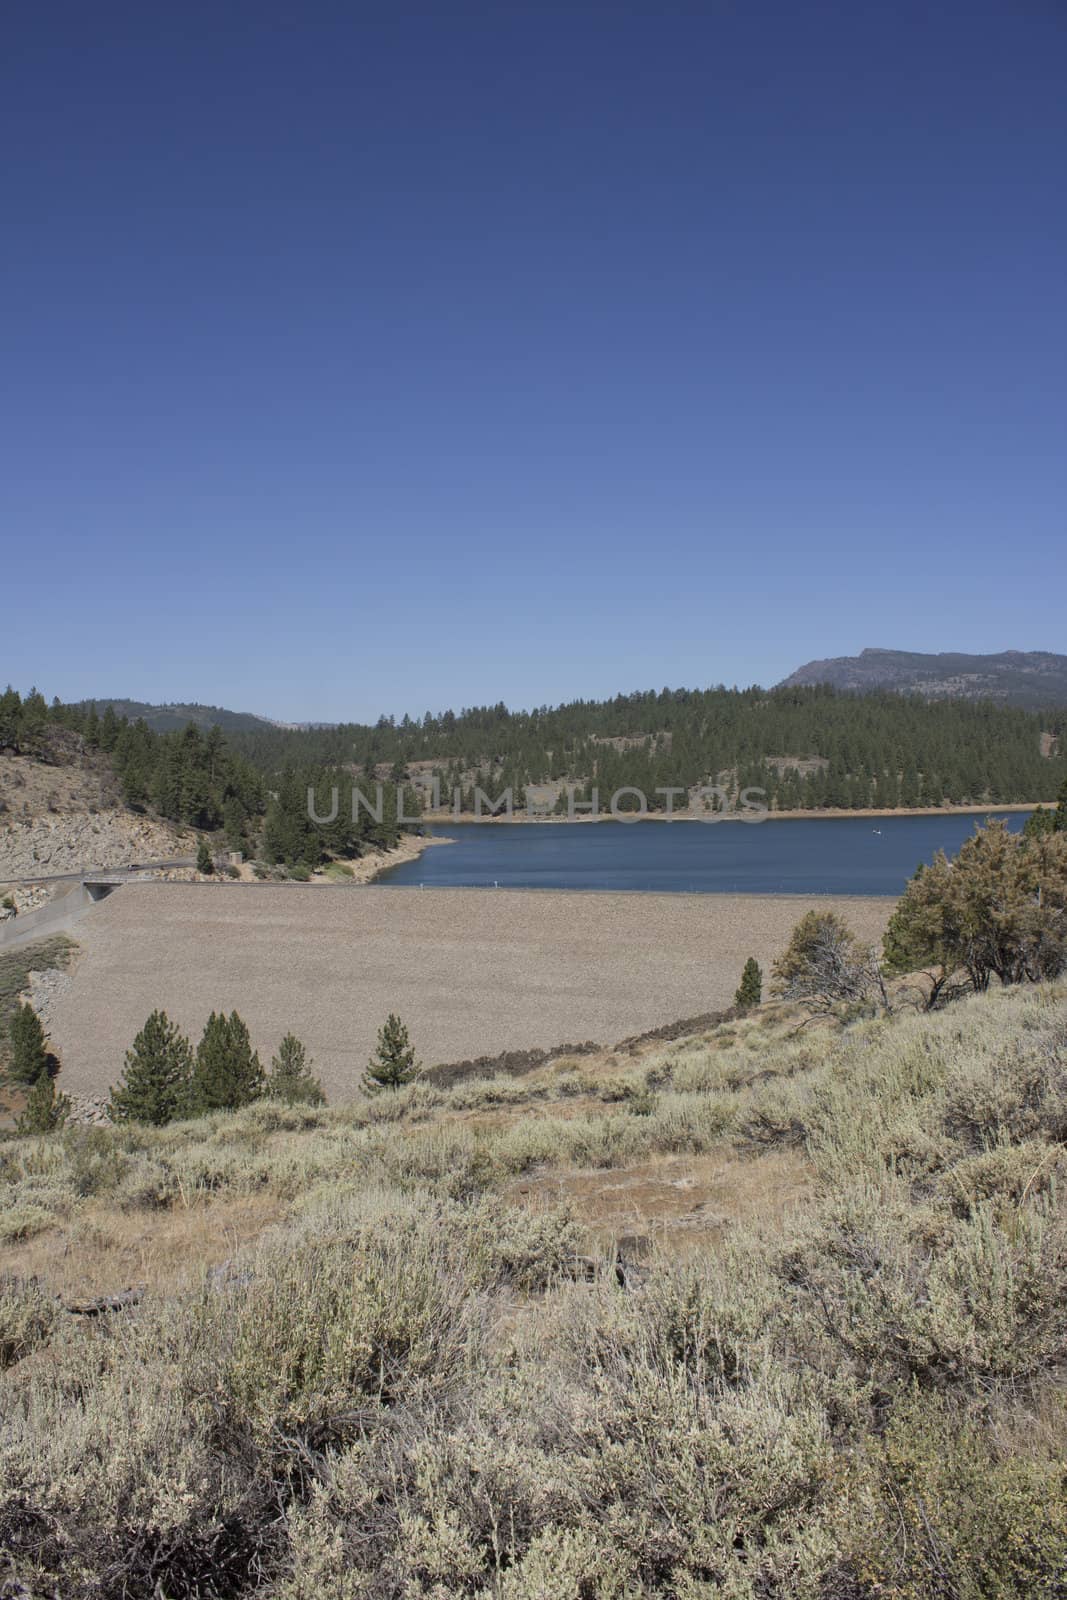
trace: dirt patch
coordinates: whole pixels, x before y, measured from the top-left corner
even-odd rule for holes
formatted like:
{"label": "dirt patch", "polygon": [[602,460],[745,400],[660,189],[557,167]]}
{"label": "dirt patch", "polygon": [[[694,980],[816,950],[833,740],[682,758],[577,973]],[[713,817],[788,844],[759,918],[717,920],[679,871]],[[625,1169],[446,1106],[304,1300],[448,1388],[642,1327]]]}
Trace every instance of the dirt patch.
{"label": "dirt patch", "polygon": [[71,1222],[4,1250],[4,1271],[21,1278],[37,1277],[64,1300],[116,1293],[134,1284],[142,1284],[150,1291],[173,1293],[177,1281],[228,1260],[286,1213],[283,1203],[269,1197],[253,1196],[221,1199],[165,1211],[121,1211],[101,1205],[85,1207]]}
{"label": "dirt patch", "polygon": [[[416,860],[426,850],[436,845],[452,843],[451,839],[436,835],[403,834],[396,845],[389,850],[372,853],[353,861],[344,863],[350,872],[349,883],[362,884],[371,882],[390,869],[406,862]],[[333,881],[328,873],[314,874],[313,881],[327,883]]]}
{"label": "dirt patch", "polygon": [[567,1203],[597,1241],[606,1246],[616,1243],[629,1256],[637,1257],[655,1250],[683,1256],[708,1247],[725,1229],[739,1222],[779,1222],[785,1214],[810,1201],[814,1186],[814,1174],[808,1163],[793,1151],[776,1151],[752,1158],[739,1157],[730,1146],[701,1156],[684,1155],[663,1157],[625,1167],[526,1174],[507,1189],[506,1198],[536,1210]]}
{"label": "dirt patch", "polygon": [[787,754],[782,756],[764,758],[766,765],[774,769],[779,777],[790,771],[794,772],[802,777],[828,769],[830,764],[827,758],[812,756],[805,757]]}

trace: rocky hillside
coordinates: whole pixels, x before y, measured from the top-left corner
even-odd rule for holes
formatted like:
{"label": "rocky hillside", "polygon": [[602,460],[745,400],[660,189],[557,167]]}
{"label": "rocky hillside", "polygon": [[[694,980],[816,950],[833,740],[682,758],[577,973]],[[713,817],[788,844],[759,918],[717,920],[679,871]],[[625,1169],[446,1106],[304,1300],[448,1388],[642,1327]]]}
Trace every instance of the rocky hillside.
{"label": "rocky hillside", "polygon": [[1067,656],[1046,652],[1009,651],[988,656],[951,653],[928,654],[868,648],[858,655],[812,661],[798,668],[780,687],[827,684],[843,690],[863,691],[888,689],[920,694],[929,699],[988,699],[1033,710],[1067,704]]}
{"label": "rocky hillside", "polygon": [[60,726],[50,726],[39,735],[31,753],[0,749],[0,823],[37,818],[43,815],[66,816],[122,806],[121,790],[104,753],[87,749],[81,734]]}
{"label": "rocky hillside", "polygon": [[50,728],[34,755],[0,752],[0,883],[31,876],[74,872],[89,867],[112,867],[138,861],[172,858],[190,853],[189,836],[168,824],[134,814],[122,805],[120,792],[105,755],[87,750],[81,737],[66,728]]}
{"label": "rocky hillside", "polygon": [[116,809],[81,816],[73,814],[9,820],[0,818],[0,882],[42,874],[50,876],[96,868],[114,867],[191,855],[195,847],[189,837],[169,825]]}

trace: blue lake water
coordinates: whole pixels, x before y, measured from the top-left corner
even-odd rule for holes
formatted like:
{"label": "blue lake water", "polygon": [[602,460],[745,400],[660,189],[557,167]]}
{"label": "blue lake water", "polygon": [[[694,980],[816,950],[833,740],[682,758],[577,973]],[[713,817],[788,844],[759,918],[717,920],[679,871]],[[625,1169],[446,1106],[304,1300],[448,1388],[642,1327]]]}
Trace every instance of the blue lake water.
{"label": "blue lake water", "polygon": [[[953,855],[986,813],[971,815],[833,818],[706,823],[677,821],[499,824],[450,824],[433,830],[456,842],[432,846],[418,859],[395,867],[378,880],[381,884],[435,887],[489,887],[665,892],[872,895],[899,895],[919,862],[928,862],[939,848]],[[1014,812],[1005,818],[1013,830],[1022,829],[1026,814]]]}

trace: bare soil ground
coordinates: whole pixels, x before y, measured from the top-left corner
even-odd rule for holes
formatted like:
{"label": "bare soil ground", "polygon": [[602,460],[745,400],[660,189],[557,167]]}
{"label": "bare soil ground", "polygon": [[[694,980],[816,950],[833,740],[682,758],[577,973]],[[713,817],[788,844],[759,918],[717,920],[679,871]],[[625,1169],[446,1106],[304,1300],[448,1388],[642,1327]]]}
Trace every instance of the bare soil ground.
{"label": "bare soil ground", "polygon": [[426,836],[403,833],[395,847],[386,851],[372,853],[353,861],[313,874],[311,882],[326,883],[346,881],[365,885],[393,866],[416,859],[426,850],[436,845],[454,842],[444,836]]}
{"label": "bare soil ground", "polygon": [[151,1010],[161,1007],[196,1039],[211,1009],[239,1010],[265,1064],[288,1029],[304,1040],[333,1102],[351,1097],[387,1012],[400,1013],[425,1064],[591,1039],[607,1044],[675,1020],[730,1005],[746,956],[754,954],[766,971],[807,909],[837,909],[865,941],[878,941],[895,902],[891,899],[654,895],[366,887],[127,884],[88,913],[77,930],[82,951],[70,986],[56,1000],[48,1021],[68,1092],[102,1094],[121,1072],[124,1053]]}
{"label": "bare soil ground", "polygon": [[260,1235],[265,1228],[285,1214],[285,1206],[272,1196],[226,1196],[165,1210],[121,1210],[102,1202],[88,1207],[59,1228],[4,1248],[4,1270],[20,1277],[47,1280],[50,1290],[65,1299],[119,1291],[134,1285],[169,1293],[185,1275],[198,1276],[236,1255],[241,1246]]}
{"label": "bare soil ground", "polygon": [[725,1143],[721,1150],[704,1155],[679,1154],[618,1168],[553,1171],[524,1176],[505,1193],[508,1200],[538,1210],[567,1203],[600,1245],[617,1245],[627,1257],[640,1259],[655,1250],[681,1256],[707,1251],[729,1226],[740,1221],[780,1223],[785,1214],[808,1202],[814,1190],[814,1175],[809,1163],[793,1151],[777,1151],[755,1157],[741,1156]]}

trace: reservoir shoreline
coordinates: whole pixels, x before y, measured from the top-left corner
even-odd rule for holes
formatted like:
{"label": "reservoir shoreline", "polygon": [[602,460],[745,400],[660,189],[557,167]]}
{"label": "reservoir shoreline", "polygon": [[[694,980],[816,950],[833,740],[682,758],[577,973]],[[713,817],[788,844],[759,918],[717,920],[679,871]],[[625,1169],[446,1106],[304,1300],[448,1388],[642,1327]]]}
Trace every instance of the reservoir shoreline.
{"label": "reservoir shoreline", "polygon": [[697,814],[689,811],[626,813],[616,815],[608,811],[596,816],[583,814],[572,817],[549,814],[477,815],[473,813],[444,810],[423,813],[411,824],[433,826],[499,825],[503,826],[592,824],[602,822],[685,822],[715,825],[725,822],[737,822],[753,825],[768,821],[832,820],[973,815],[978,817],[1032,812],[1042,806],[1055,806],[1055,800],[979,805],[947,805],[935,807],[861,808],[834,808],[778,810],[747,814],[734,812]]}

